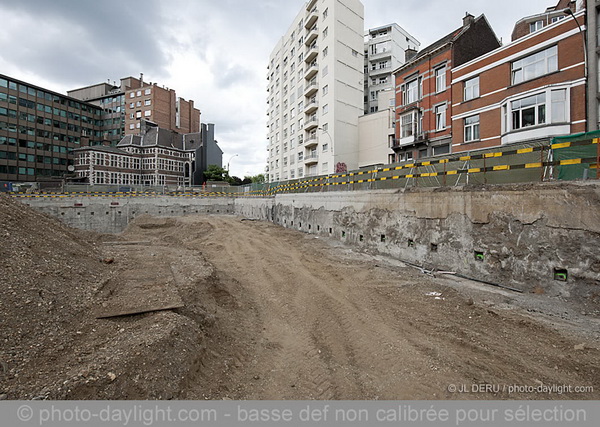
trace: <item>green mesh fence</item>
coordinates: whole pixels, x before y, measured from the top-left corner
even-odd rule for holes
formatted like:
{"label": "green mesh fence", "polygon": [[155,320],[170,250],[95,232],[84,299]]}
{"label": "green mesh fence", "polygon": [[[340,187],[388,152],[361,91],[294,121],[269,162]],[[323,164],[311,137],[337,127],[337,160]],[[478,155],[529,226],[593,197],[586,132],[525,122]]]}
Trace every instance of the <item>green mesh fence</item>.
{"label": "green mesh fence", "polygon": [[450,187],[454,186],[500,184],[550,181],[558,179],[569,180],[594,178],[598,156],[600,132],[594,132],[512,145],[468,152],[452,154],[414,161],[390,164],[380,168],[352,171],[347,173],[313,177],[282,182],[253,186],[246,195],[271,196],[277,194],[314,192],[392,189],[414,187]]}

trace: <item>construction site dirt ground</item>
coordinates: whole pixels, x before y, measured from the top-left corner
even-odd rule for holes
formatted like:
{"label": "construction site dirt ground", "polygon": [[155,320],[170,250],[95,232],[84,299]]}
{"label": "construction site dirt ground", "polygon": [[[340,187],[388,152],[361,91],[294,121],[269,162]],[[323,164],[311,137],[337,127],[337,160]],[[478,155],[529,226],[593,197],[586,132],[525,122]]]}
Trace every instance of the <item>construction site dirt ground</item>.
{"label": "construction site dirt ground", "polygon": [[[0,312],[0,394],[6,399],[511,399],[600,399],[600,320],[563,301],[538,294],[521,294],[449,276],[432,277],[393,259],[355,251],[332,240],[234,216],[192,216],[180,218],[138,217],[121,236],[99,235],[71,230],[41,215],[28,227],[18,225],[17,202],[3,201],[13,216],[2,221],[4,235],[13,245],[13,252],[4,251]],[[17,255],[23,260],[44,255],[44,248],[30,235],[39,226],[60,231],[56,244],[68,247],[71,260],[56,260],[62,271],[53,271],[51,263],[37,261],[45,267],[24,268],[29,261],[21,261],[20,272],[31,277],[21,280],[11,262]],[[100,316],[162,308],[166,310],[104,318]],[[50,231],[44,238],[52,243]]]}

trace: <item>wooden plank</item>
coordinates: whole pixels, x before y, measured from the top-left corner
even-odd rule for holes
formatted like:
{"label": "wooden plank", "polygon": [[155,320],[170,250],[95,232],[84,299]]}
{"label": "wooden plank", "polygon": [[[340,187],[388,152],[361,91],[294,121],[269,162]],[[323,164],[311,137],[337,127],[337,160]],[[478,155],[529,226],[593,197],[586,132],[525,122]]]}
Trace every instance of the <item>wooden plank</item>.
{"label": "wooden plank", "polygon": [[186,305],[182,303],[172,303],[159,306],[138,307],[122,311],[108,312],[97,314],[95,318],[100,319],[119,317],[131,315],[142,314],[152,312],[163,311],[175,309],[184,307]]}
{"label": "wooden plank", "polygon": [[151,242],[149,241],[117,241],[113,242],[103,242],[104,245],[114,245],[112,246],[121,245],[144,245],[151,244]]}

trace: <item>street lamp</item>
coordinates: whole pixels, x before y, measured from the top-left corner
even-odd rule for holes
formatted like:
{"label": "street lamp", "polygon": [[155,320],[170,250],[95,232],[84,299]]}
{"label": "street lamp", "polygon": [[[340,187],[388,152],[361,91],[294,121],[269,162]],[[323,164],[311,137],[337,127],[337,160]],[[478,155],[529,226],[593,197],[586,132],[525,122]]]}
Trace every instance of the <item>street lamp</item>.
{"label": "street lamp", "polygon": [[235,157],[236,157],[240,154],[234,154],[229,160],[227,164],[227,169],[228,175],[230,170],[230,168],[229,170],[231,160]]}
{"label": "street lamp", "polygon": [[321,131],[329,137],[331,147],[332,153],[333,151],[333,142],[331,136],[328,132],[328,131],[321,127],[316,128]]}

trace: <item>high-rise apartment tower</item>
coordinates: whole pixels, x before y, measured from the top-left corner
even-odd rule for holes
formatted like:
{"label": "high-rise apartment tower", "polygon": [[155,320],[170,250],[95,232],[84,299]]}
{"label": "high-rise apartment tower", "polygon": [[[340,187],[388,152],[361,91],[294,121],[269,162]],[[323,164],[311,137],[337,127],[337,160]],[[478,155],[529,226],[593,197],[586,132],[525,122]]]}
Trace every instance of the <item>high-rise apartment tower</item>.
{"label": "high-rise apartment tower", "polygon": [[286,33],[276,45],[269,59],[267,79],[268,83],[268,156],[267,177],[270,182],[282,181],[354,169],[358,167],[358,117],[363,113],[364,79],[364,8],[360,0],[310,0],[303,6]]}

